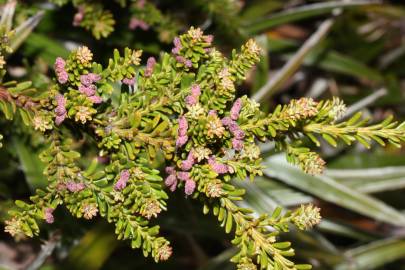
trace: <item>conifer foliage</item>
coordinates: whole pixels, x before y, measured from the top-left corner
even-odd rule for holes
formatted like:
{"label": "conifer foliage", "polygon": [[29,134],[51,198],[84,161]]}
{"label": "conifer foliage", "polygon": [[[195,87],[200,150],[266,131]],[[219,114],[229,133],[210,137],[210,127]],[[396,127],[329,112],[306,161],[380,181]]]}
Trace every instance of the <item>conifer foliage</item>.
{"label": "conifer foliage", "polygon": [[[123,53],[116,50],[106,66],[94,62],[92,50],[83,46],[74,51],[65,59],[59,57],[55,61],[55,80],[43,95],[32,97],[25,93],[30,83],[11,86],[4,82],[0,91],[1,107],[7,117],[19,109],[27,125],[42,133],[49,142],[49,147],[39,156],[46,166],[44,172],[49,184],[44,190],[37,190],[30,203],[16,201],[19,210],[10,212],[12,217],[6,223],[6,231],[17,237],[23,234],[31,237],[38,235],[41,222],[54,223],[54,210],[64,205],[75,218],[91,219],[99,215],[114,225],[118,239],[126,240],[133,248],[140,248],[145,256],[152,256],[156,262],[168,260],[173,251],[169,241],[159,232],[159,226],[148,223],[170,207],[166,200],[176,192],[201,202],[203,213],[214,215],[227,233],[232,233],[238,252],[232,259],[239,269],[310,269],[310,265],[294,263],[290,257],[295,253],[289,242],[280,242],[278,235],[294,226],[300,230],[310,229],[320,222],[320,209],[312,205],[304,205],[293,211],[283,213],[279,207],[274,212],[256,217],[252,210],[240,207],[237,202],[243,200],[244,190],[236,186],[234,181],[242,181],[262,174],[261,154],[257,142],[274,141],[279,149],[286,152],[288,160],[310,174],[321,173],[325,163],[317,153],[300,144],[305,136],[318,145],[320,137],[335,147],[339,141],[349,144],[357,141],[367,146],[373,140],[383,145],[388,143],[397,146],[405,139],[405,124],[398,124],[390,118],[378,124],[367,126],[358,114],[346,121],[338,122],[346,107],[339,99],[317,102],[309,98],[294,99],[288,105],[278,106],[269,114],[262,112],[259,104],[245,96],[236,97],[236,88],[245,78],[247,73],[259,60],[261,50],[254,40],[249,40],[227,60],[212,44],[213,36],[204,34],[199,28],[190,28],[186,33],[175,38],[172,51],[161,55],[160,59],[149,58],[145,66],[141,65],[142,51],[126,48]],[[90,145],[97,148],[98,156],[86,167],[81,159],[87,153],[75,143],[79,134]],[[154,161],[163,158],[165,164],[159,170],[150,166]],[[86,25],[84,18],[81,24]]]}

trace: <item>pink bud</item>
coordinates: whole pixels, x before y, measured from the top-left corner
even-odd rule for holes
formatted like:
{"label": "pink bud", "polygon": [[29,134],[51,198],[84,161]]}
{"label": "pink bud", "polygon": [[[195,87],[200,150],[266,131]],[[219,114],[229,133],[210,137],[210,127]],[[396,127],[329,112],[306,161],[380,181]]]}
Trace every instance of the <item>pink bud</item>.
{"label": "pink bud", "polygon": [[184,65],[188,68],[191,68],[192,66],[192,61],[188,59],[187,59],[184,64],[186,64]]}
{"label": "pink bud", "polygon": [[130,175],[129,171],[127,170],[123,170],[120,175],[119,179],[116,183],[114,187],[115,190],[121,190],[125,188],[129,179]]}
{"label": "pink bud", "polygon": [[177,173],[177,177],[181,180],[183,181],[187,181],[190,180],[190,173],[188,172],[181,171]]}
{"label": "pink bud", "polygon": [[45,211],[45,221],[50,224],[54,222],[54,218],[53,213],[54,209],[50,208],[46,208]]}
{"label": "pink bud", "polygon": [[89,97],[94,95],[96,93],[97,87],[95,85],[89,84],[91,85],[80,85],[79,88],[79,93],[80,91],[83,95],[84,94]]}
{"label": "pink bud", "polygon": [[99,96],[94,95],[88,98],[95,104],[99,104],[102,103],[103,99],[102,101],[102,98]]}
{"label": "pink bud", "polygon": [[175,167],[169,166],[171,167],[166,167],[165,170],[167,174],[174,174],[176,172],[174,168]]}
{"label": "pink bud", "polygon": [[197,104],[198,101],[198,97],[197,97],[193,95],[190,95],[186,97],[185,101],[188,106],[192,106],[196,104]]}
{"label": "pink bud", "polygon": [[186,160],[182,161],[181,166],[182,170],[187,171],[191,169],[195,162],[195,159],[192,153],[193,152],[189,152],[188,156]]}
{"label": "pink bud", "polygon": [[206,43],[212,44],[211,43],[213,42],[214,36],[212,35],[208,35],[204,37]]}
{"label": "pink bud", "polygon": [[165,185],[170,188],[170,189],[172,192],[175,191],[175,190],[177,186],[177,179],[175,175],[174,174],[170,174],[170,175],[166,177],[165,181]]}
{"label": "pink bud", "polygon": [[130,86],[134,85],[136,81],[136,78],[134,77],[130,78],[125,78],[122,80],[122,84],[123,83]]}
{"label": "pink bud", "polygon": [[57,94],[55,97],[56,103],[57,101],[57,106],[65,106],[66,104],[66,100],[64,96],[65,95]]}
{"label": "pink bud", "polygon": [[227,165],[225,164],[218,163],[212,155],[208,160],[208,162],[211,167],[216,173],[220,174],[224,174],[228,172],[229,170]]}
{"label": "pink bud", "polygon": [[98,74],[92,73],[90,73],[86,75],[90,78],[90,79],[92,82],[93,83],[98,81],[101,80],[101,76]]}
{"label": "pink bud", "polygon": [[243,130],[239,129],[234,132],[233,133],[234,137],[237,139],[242,140],[245,136],[245,132]]}
{"label": "pink bud", "polygon": [[181,41],[179,37],[175,37],[173,41],[174,46],[177,48],[182,48],[182,46]]}
{"label": "pink bud", "polygon": [[234,149],[238,151],[242,150],[244,145],[242,140],[235,138],[233,138],[232,141],[232,145]]}
{"label": "pink bud", "polygon": [[196,96],[196,97],[200,96],[201,92],[200,86],[197,84],[193,84],[191,87],[191,95]]}
{"label": "pink bud", "polygon": [[182,56],[176,56],[175,58],[178,63],[184,63],[185,62],[185,58]]}
{"label": "pink bud", "polygon": [[229,117],[224,117],[221,121],[223,125],[228,127],[229,126],[233,123],[233,120]]}
{"label": "pink bud", "polygon": [[185,193],[186,195],[190,195],[194,192],[196,185],[195,181],[191,180],[187,180],[185,184]]}
{"label": "pink bud", "polygon": [[242,103],[242,101],[239,97],[234,103],[230,111],[230,116],[232,120],[237,120],[239,118],[239,114],[241,109]]}
{"label": "pink bud", "polygon": [[156,63],[156,61],[154,57],[149,57],[147,61],[147,63],[146,68],[144,73],[145,77],[150,77],[152,75],[154,67]]}
{"label": "pink bud", "polygon": [[55,123],[56,125],[60,125],[65,119],[66,118],[66,114],[62,115],[57,115],[55,118]]}
{"label": "pink bud", "polygon": [[179,125],[178,132],[179,136],[183,136],[187,135],[188,125],[188,123],[186,117],[183,115],[179,117],[178,121]]}
{"label": "pink bud", "polygon": [[182,136],[179,136],[176,141],[176,147],[181,147],[185,144],[186,144],[188,140],[188,136],[186,135]]}

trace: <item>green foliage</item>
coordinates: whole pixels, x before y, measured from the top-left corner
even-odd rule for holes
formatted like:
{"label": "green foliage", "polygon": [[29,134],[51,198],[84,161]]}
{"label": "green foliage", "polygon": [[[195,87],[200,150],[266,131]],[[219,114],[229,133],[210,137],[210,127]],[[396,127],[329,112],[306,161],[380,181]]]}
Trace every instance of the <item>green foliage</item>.
{"label": "green foliage", "polygon": [[[126,48],[123,57],[116,49],[106,67],[92,61],[94,54],[85,46],[73,51],[67,59],[58,58],[55,63],[56,81],[41,98],[33,111],[31,124],[49,140],[49,147],[39,156],[46,165],[44,173],[49,183],[45,191],[38,190],[36,195],[31,197],[32,205],[18,200],[16,205],[22,210],[10,212],[12,218],[6,222],[6,231],[18,237],[22,234],[33,237],[39,233],[38,219],[53,223],[53,210],[62,204],[77,218],[93,219],[98,214],[114,225],[118,239],[130,241],[132,248],[141,248],[145,256],[151,255],[155,261],[167,260],[172,252],[169,241],[159,235],[159,226],[149,224],[149,220],[166,210],[168,197],[165,185],[172,191],[183,187],[187,195],[202,202],[204,213],[212,212],[227,233],[234,232],[233,244],[240,250],[232,259],[240,269],[309,269],[310,265],[297,265],[287,258],[295,254],[289,242],[278,242],[278,234],[289,231],[291,223],[301,230],[308,229],[320,222],[319,209],[310,205],[282,214],[279,208],[270,215],[253,216],[252,210],[238,206],[237,202],[242,200],[245,190],[235,186],[231,179],[238,178],[242,180],[262,174],[260,150],[255,141],[274,141],[280,150],[285,150],[290,161],[309,173],[316,174],[322,171],[324,162],[317,154],[302,146],[297,134],[304,134],[317,143],[316,134],[321,134],[325,140],[334,146],[336,137],[348,142],[373,139],[381,143],[386,141],[398,146],[404,138],[403,125],[392,124],[389,119],[380,124],[367,127],[357,117],[337,124],[345,108],[339,99],[318,103],[308,97],[293,101],[286,105],[277,107],[270,115],[260,111],[259,105],[245,96],[235,100],[235,84],[243,81],[250,68],[258,61],[261,50],[254,41],[250,40],[228,60],[212,47],[212,37],[204,35],[199,28],[191,28],[187,33],[178,37],[172,54],[163,54],[158,63],[151,57],[145,67],[140,66],[141,52]],[[93,139],[90,143],[98,148],[98,158],[84,170],[80,149],[73,138],[79,134]],[[4,90],[12,97],[22,98],[28,85],[19,85]],[[160,157],[164,157],[166,165],[166,179],[151,165]]]}
{"label": "green foliage", "polygon": [[[195,199],[203,205],[203,212],[213,214],[227,233],[231,233],[235,247],[224,252],[241,269],[310,269],[310,265],[297,265],[292,261],[311,261],[321,269],[357,267],[361,269],[375,268],[403,256],[403,242],[378,240],[398,233],[387,226],[378,226],[366,219],[352,218],[352,212],[396,226],[403,226],[404,217],[393,205],[391,195],[387,203],[366,193],[393,190],[404,187],[402,173],[384,177],[375,171],[360,176],[334,177],[329,169],[326,176],[315,176],[324,171],[325,159],[334,165],[334,157],[351,155],[354,159],[338,159],[346,167],[367,163],[366,154],[353,153],[347,146],[359,142],[368,148],[376,144],[400,146],[404,139],[404,126],[376,110],[374,115],[381,123],[365,120],[358,114],[351,118],[352,107],[345,113],[345,104],[339,98],[318,102],[310,98],[291,99],[299,95],[323,98],[330,95],[312,91],[318,83],[327,81],[332,94],[342,96],[348,101],[357,101],[356,91],[375,86],[386,85],[391,105],[400,102],[400,62],[403,50],[395,48],[389,38],[397,17],[403,17],[403,11],[386,4],[380,6],[364,1],[353,3],[318,3],[286,8],[281,1],[246,1],[243,9],[240,1],[218,0],[207,2],[196,0],[174,5],[175,1],[53,1],[58,5],[72,4],[60,10],[52,5],[49,14],[61,14],[73,6],[78,10],[73,19],[75,25],[88,29],[102,43],[86,37],[86,32],[74,30],[67,35],[50,31],[53,16],[46,17],[37,34],[30,36],[29,41],[10,61],[7,75],[4,61],[23,41],[43,16],[26,3],[13,19],[15,5],[10,1],[2,11],[1,74],[4,81],[0,86],[0,108],[9,122],[2,122],[5,146],[12,158],[3,163],[0,195],[8,200],[0,203],[0,214],[11,208],[6,230],[18,238],[39,235],[39,227],[52,230],[60,225],[41,226],[61,218],[59,211],[68,210],[74,218],[94,219],[98,216],[112,224],[118,237],[157,261],[165,260],[173,253],[168,239],[177,241],[177,231],[185,235],[196,265],[206,261],[190,236],[199,230],[215,239],[217,235],[200,215],[195,223],[195,213],[188,212],[186,217],[153,220],[169,208],[177,215],[191,204],[176,206],[177,195],[170,191],[183,188],[187,199]],[[293,99],[285,105],[276,105],[268,98],[262,107],[246,96],[236,98],[252,84],[259,87],[267,80],[268,62],[259,67],[262,77],[250,71],[259,59],[269,60],[261,54],[270,51],[272,70],[289,58],[303,37],[313,30],[311,18],[329,13],[337,7],[343,9],[356,7],[356,24],[349,15],[336,18],[331,37],[326,36],[303,55],[277,84],[278,91],[293,90],[274,97],[282,101]],[[229,60],[212,46],[212,37],[203,35],[199,28],[192,28],[177,40],[172,54],[162,53],[156,64],[150,57],[145,67],[141,66],[141,51],[121,47],[134,43],[148,53],[157,53],[165,44],[150,43],[142,31],[153,28],[164,43],[171,41],[178,31],[193,23],[218,34],[216,41],[223,51],[242,40],[241,36],[273,28],[270,33],[254,38],[264,45],[262,50],[251,39],[239,50],[229,51]],[[31,203],[17,201],[14,209],[5,203],[18,196],[20,191],[7,191],[8,178],[13,188],[21,174],[10,176],[10,172],[23,170],[30,185],[30,177],[26,166],[45,145],[41,157],[48,186],[31,197]],[[116,246],[113,233],[108,235],[108,229],[89,238],[87,233],[69,260],[98,269]],[[328,206],[321,212],[326,218],[317,229],[354,239],[363,246],[344,252],[337,248],[317,230],[302,233],[319,222],[319,209],[308,203],[291,212],[275,205],[290,207],[311,202],[318,205],[328,202],[350,210],[350,220],[339,212],[339,221],[334,220],[335,211]],[[391,150],[382,159],[377,150],[372,157],[379,164],[400,163],[399,150]],[[306,173],[272,157],[267,160],[268,149],[274,142],[276,151],[285,152],[288,161]],[[58,55],[63,57],[55,67],[56,79],[52,82],[46,77],[52,73],[42,59],[51,64]],[[274,26],[307,18],[306,25],[275,29]],[[72,41],[88,43],[97,56],[84,46],[76,48],[67,57]],[[125,24],[141,30],[121,36]],[[98,237],[104,246],[99,259],[94,239]],[[291,31],[299,36],[296,41],[283,37]],[[284,10],[269,17],[263,16],[278,7]],[[76,223],[68,225],[80,234],[82,226]],[[14,142],[23,133],[18,143],[27,145],[23,152]],[[21,55],[25,73],[18,75],[20,64]],[[298,70],[300,76],[291,81],[291,74]],[[362,28],[360,22],[378,23]],[[120,47],[107,56],[107,48]],[[383,48],[393,48],[386,58]],[[375,233],[361,232],[357,228],[365,228]],[[242,180],[247,178],[255,180],[254,185]],[[339,41],[339,32],[343,29],[343,41]],[[313,89],[304,94],[308,86],[313,83]],[[73,14],[66,13],[69,25]],[[17,155],[22,166],[14,164]],[[21,25],[13,30],[12,21]],[[170,262],[156,267],[171,267]],[[9,80],[17,77],[19,82]]]}

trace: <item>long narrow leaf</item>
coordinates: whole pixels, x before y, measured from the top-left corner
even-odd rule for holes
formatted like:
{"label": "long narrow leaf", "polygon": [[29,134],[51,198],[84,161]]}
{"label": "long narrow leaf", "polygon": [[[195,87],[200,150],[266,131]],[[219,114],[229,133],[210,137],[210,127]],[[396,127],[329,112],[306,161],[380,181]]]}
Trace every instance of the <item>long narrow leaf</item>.
{"label": "long narrow leaf", "polygon": [[246,31],[252,35],[257,34],[279,25],[313,17],[330,13],[334,10],[340,8],[351,8],[365,6],[374,6],[379,4],[379,1],[365,1],[362,0],[358,1],[333,1],[321,3],[317,3],[298,7],[289,9],[273,15],[269,17],[250,23],[246,25]]}
{"label": "long narrow leaf", "polygon": [[342,184],[331,178],[326,176],[315,176],[307,175],[297,168],[287,163],[283,155],[276,155],[267,159],[265,163],[266,168],[264,171],[265,175],[276,178],[285,183],[302,190],[329,202],[333,203],[369,217],[397,226],[405,226],[405,216],[392,207],[379,200],[352,189],[347,186]]}

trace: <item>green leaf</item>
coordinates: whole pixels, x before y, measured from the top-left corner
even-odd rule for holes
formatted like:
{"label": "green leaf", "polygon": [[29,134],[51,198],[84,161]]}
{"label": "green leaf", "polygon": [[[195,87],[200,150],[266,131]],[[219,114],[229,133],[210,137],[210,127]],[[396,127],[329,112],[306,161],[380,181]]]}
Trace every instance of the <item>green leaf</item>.
{"label": "green leaf", "polygon": [[93,270],[100,269],[104,263],[115,249],[117,247],[118,243],[113,232],[110,227],[105,224],[99,224],[91,230],[86,233],[80,241],[71,251],[67,259],[66,263],[68,267],[65,269],[82,269]]}
{"label": "green leaf", "polygon": [[264,172],[266,176],[274,177],[287,184],[307,192],[324,200],[349,209],[356,212],[393,225],[400,226],[405,226],[405,216],[395,209],[381,201],[352,189],[348,186],[344,185],[329,177],[325,176],[314,176],[308,175],[293,166],[288,164],[282,155],[276,155],[269,158],[265,161],[266,168]]}
{"label": "green leaf", "polygon": [[44,165],[39,158],[38,153],[32,149],[27,146],[27,143],[20,138],[14,136],[13,140],[13,144],[16,150],[20,163],[28,184],[32,192],[38,188],[42,188],[46,187],[47,183],[46,177],[43,175]]}
{"label": "green leaf", "polygon": [[365,6],[363,7],[379,5],[377,1],[365,1],[361,0],[359,1],[347,2],[335,1],[331,1],[301,6],[295,8],[291,8],[287,10],[270,16],[266,18],[262,18],[256,21],[248,23],[245,27],[246,31],[252,35],[260,33],[279,25],[293,22],[309,18],[326,14],[331,14],[335,9],[340,8],[345,8],[345,9],[358,7]]}
{"label": "green leaf", "polygon": [[405,257],[405,240],[397,239],[385,239],[383,240],[376,241],[345,252],[343,257],[348,259],[344,262],[338,265],[334,270],[345,270],[349,269],[364,270],[370,270],[379,268],[380,266],[384,266],[391,262]]}

